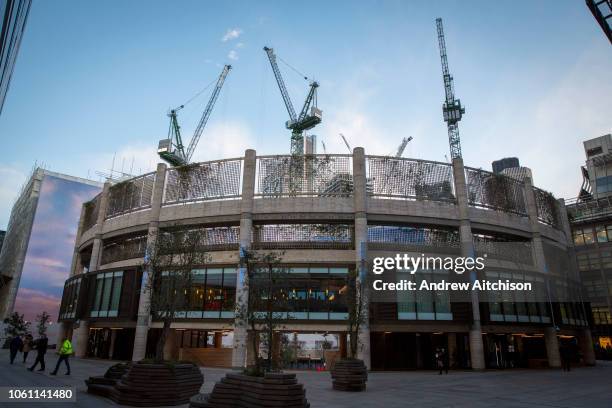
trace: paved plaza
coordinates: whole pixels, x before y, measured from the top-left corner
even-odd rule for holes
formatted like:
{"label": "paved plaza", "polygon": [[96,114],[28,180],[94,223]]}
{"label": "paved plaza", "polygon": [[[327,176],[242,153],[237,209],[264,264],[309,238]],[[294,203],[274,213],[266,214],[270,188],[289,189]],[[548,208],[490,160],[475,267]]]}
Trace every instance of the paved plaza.
{"label": "paved plaza", "polygon": [[[529,407],[590,408],[612,408],[612,362],[599,362],[597,367],[575,369],[568,373],[558,370],[512,370],[479,372],[461,371],[452,371],[447,375],[441,376],[431,371],[395,372],[370,372],[367,391],[363,393],[349,393],[332,391],[329,372],[297,372],[298,378],[307,390],[307,397],[312,407],[340,407],[344,408],[369,407],[468,407],[525,408]],[[65,376],[63,366],[56,378],[48,374],[55,365],[56,357],[52,354],[48,355],[47,373],[29,372],[20,361],[11,366],[8,362],[8,353],[3,349],[0,353],[0,386],[37,386],[56,387],[75,386],[77,390],[77,403],[52,403],[52,407],[71,407],[94,408],[117,405],[103,398],[87,394],[83,380],[91,375],[102,375],[112,362],[100,360],[76,359],[71,360],[72,376]],[[214,385],[228,370],[204,368],[205,381],[201,391],[209,393]],[[19,408],[44,405],[28,403],[0,403],[0,407]],[[34,361],[31,354],[29,361]]]}

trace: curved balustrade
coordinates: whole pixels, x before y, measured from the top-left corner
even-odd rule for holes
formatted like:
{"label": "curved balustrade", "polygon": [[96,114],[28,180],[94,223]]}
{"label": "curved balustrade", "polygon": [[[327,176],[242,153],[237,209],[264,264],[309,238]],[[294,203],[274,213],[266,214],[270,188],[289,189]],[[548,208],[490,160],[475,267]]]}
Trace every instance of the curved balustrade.
{"label": "curved balustrade", "polygon": [[265,197],[302,196],[318,197],[351,196],[353,191],[353,183],[351,155],[312,155],[300,156],[261,156],[257,158],[257,184],[255,192],[256,196]]}
{"label": "curved balustrade", "polygon": [[[310,197],[326,198],[354,196],[353,155],[324,155],[296,156],[287,155],[257,156],[255,164],[255,198]],[[386,199],[456,203],[456,196],[452,165],[441,162],[383,156],[365,156],[366,178],[366,194],[375,199]],[[235,158],[193,164],[167,169],[163,189],[162,206],[184,203],[233,199],[241,199],[244,180],[244,158]],[[528,216],[524,183],[506,175],[493,173],[480,169],[465,167],[466,185],[469,205],[481,209],[498,211],[524,216]],[[149,173],[111,186],[105,215],[107,219],[150,207],[156,173]],[[558,204],[552,194],[534,187],[538,218],[540,222],[559,228],[560,218]],[[83,227],[84,231],[95,225],[101,201],[100,195],[85,205]]]}
{"label": "curved balustrade", "polygon": [[557,201],[552,194],[536,187],[533,187],[536,204],[538,220],[541,222],[552,226],[558,228],[560,224],[560,214]]}
{"label": "curved balustrade", "polygon": [[375,198],[392,198],[418,200],[425,200],[451,202],[455,201],[454,187],[452,173],[452,165],[438,162],[403,158],[397,158],[385,156],[366,156],[367,180],[366,184],[367,192]]}
{"label": "curved balustrade", "polygon": [[522,216],[527,216],[527,212],[525,200],[525,188],[524,183],[508,176],[500,174],[493,173],[479,169],[465,167],[466,173],[466,181],[469,205],[476,207],[518,214]]}
{"label": "curved balustrade", "polygon": [[168,169],[166,173],[166,183],[163,204],[165,205],[196,201],[238,198],[241,194],[241,184],[242,158],[237,158],[199,163]]}
{"label": "curved balustrade", "polygon": [[106,211],[106,219],[110,218],[150,207],[152,198],[153,188],[155,177],[155,173],[148,173],[119,183],[114,185],[109,188],[109,192],[108,205]]}

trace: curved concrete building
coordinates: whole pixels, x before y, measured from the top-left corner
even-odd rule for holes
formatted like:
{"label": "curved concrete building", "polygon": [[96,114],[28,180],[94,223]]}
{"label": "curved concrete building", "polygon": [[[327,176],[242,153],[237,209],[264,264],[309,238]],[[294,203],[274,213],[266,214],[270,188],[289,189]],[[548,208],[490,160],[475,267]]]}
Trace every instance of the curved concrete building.
{"label": "curved concrete building", "polygon": [[195,360],[210,366],[244,366],[250,360],[248,343],[255,340],[243,323],[235,322],[234,313],[241,289],[240,248],[283,251],[282,264],[290,272],[294,306],[281,331],[287,334],[332,334],[337,341],[325,358],[329,360],[346,353],[347,307],[343,288],[350,270],[358,270],[374,257],[404,253],[472,256],[487,253],[487,267],[477,278],[507,278],[531,283],[546,296],[538,298],[516,298],[485,302],[477,297],[456,301],[447,295],[400,295],[393,301],[370,301],[368,322],[361,327],[361,356],[372,369],[389,370],[428,368],[434,365],[433,353],[437,347],[447,347],[451,367],[480,369],[489,367],[560,366],[559,344],[570,341],[580,348],[585,364],[595,363],[584,308],[581,301],[559,301],[548,293],[554,286],[581,298],[565,205],[543,190],[533,187],[529,178],[523,181],[465,166],[460,158],[448,163],[366,155],[363,148],[355,148],[352,155],[315,155],[294,159],[290,156],[257,156],[254,150],[247,150],[244,157],[195,164],[175,169],[159,163],[156,171],[113,185],[107,183],[102,193],[82,207],[71,278],[66,282],[60,315],[64,331],[73,338],[77,355],[139,360],[152,352],[161,326],[146,310],[147,299],[141,295],[144,252],[151,232],[184,228],[204,230],[207,241],[202,248],[211,254],[210,262],[198,269],[188,308],[178,313],[166,351],[171,357]]}

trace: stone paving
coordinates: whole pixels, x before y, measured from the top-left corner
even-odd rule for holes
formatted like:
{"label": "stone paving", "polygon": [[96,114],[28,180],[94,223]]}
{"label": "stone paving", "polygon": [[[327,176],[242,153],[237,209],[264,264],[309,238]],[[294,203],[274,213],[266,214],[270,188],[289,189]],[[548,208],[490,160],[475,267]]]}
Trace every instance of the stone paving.
{"label": "stone paving", "polygon": [[[299,380],[305,386],[308,399],[312,407],[436,407],[476,407],[517,408],[538,407],[573,408],[612,408],[612,362],[598,362],[598,366],[590,368],[577,368],[568,373],[558,370],[511,370],[478,372],[464,371],[452,371],[447,375],[440,375],[432,371],[394,372],[370,372],[366,393],[347,393],[332,390],[329,372],[296,372]],[[47,356],[47,373],[29,372],[21,362],[10,365],[7,351],[3,349],[0,353],[0,386],[54,386],[58,387],[75,386],[77,390],[77,403],[53,403],[50,407],[91,408],[114,406],[109,400],[87,394],[83,380],[91,375],[101,375],[112,362],[102,360],[76,359],[71,360],[72,376],[64,376],[65,369],[61,367],[57,378],[48,374],[55,366],[56,356],[51,353]],[[203,368],[205,379],[201,392],[209,392],[215,384],[228,370],[221,369]],[[21,408],[43,406],[43,404],[25,403],[0,403],[1,408]],[[29,364],[35,356],[29,355]]]}

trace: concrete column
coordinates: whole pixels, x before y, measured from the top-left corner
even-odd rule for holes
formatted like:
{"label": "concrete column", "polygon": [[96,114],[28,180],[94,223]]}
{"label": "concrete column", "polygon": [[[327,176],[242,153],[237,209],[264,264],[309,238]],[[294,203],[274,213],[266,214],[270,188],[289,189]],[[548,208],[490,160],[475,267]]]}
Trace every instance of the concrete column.
{"label": "concrete column", "polygon": [[[471,225],[469,217],[469,207],[468,196],[464,165],[462,158],[455,158],[452,162],[455,190],[460,222],[459,231],[462,257],[474,257],[475,255]],[[482,337],[480,309],[480,303],[477,291],[471,291],[472,322],[469,333],[471,367],[475,370],[481,370],[485,368],[484,349]],[[476,271],[472,271],[469,277],[471,283],[478,279]]]}
{"label": "concrete column", "polygon": [[[252,219],[253,205],[255,190],[256,166],[257,163],[255,150],[249,149],[245,151],[243,180],[242,183],[242,194],[240,228],[240,263],[237,270],[236,295],[236,317],[234,323],[234,328],[232,362],[232,366],[236,368],[246,367],[247,363],[247,354],[251,352],[247,345],[248,322],[245,317],[245,313],[248,307],[248,275],[246,265],[244,261],[244,253],[251,249]],[[254,357],[249,357],[249,361],[255,361]]]}
{"label": "concrete column", "polygon": [[[540,231],[540,226],[537,215],[537,206],[531,178],[525,176],[524,180],[525,192],[525,202],[532,232],[532,250],[534,262],[538,271],[543,274],[549,277],[549,273],[544,252],[543,242]],[[545,337],[548,362],[549,366],[556,368],[561,367],[561,359],[557,336],[557,330],[554,311],[551,307],[551,320],[552,326],[545,328]]]}
{"label": "concrete column", "polygon": [[363,317],[358,334],[358,358],[364,361],[367,368],[371,369],[370,342],[369,301],[369,294],[367,278],[367,239],[368,235],[367,216],[366,164],[365,155],[365,150],[361,147],[355,147],[353,151],[354,211],[355,223],[355,258],[359,291],[357,295],[362,297],[362,309],[361,313]]}
{"label": "concrete column", "polygon": [[[72,343],[74,351],[74,356],[78,358],[82,358],[86,356],[88,340],[89,328],[89,322],[86,320],[81,320],[78,327],[73,331],[73,336]],[[57,347],[61,347],[61,343],[57,343]]]}
{"label": "concrete column", "polygon": [[[148,333],[151,321],[150,300],[150,292],[148,286],[149,273],[143,269],[140,292],[135,333],[132,361],[139,361],[145,358]],[[167,166],[165,163],[158,163],[152,197],[147,240],[147,249],[154,246],[158,235],[159,219],[162,203]]]}
{"label": "concrete column", "polygon": [[561,361],[559,349],[559,346],[556,329],[553,327],[547,327],[544,329],[545,339],[545,343],[549,367],[554,368],[561,368]]}
{"label": "concrete column", "polygon": [[579,338],[579,346],[582,353],[585,365],[592,366],[596,365],[596,358],[593,346],[593,341],[590,329],[588,328],[584,328]]}

